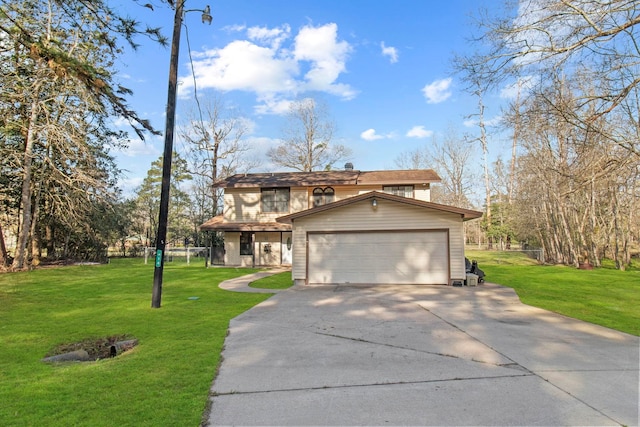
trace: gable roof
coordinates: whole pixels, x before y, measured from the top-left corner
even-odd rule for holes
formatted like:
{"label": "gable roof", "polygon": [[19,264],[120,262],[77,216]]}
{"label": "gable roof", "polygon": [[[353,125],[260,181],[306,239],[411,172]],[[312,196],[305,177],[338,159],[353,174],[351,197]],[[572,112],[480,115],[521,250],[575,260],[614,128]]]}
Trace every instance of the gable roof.
{"label": "gable roof", "polygon": [[378,184],[397,185],[424,184],[442,181],[436,172],[430,169],[366,171],[351,170],[306,172],[261,173],[247,174],[237,174],[213,185],[217,188],[282,187],[303,186],[350,185],[363,185]]}
{"label": "gable roof", "polygon": [[424,201],[375,191],[371,191],[357,196],[352,197],[328,204],[283,216],[276,219],[277,222],[284,223],[291,223],[296,219],[317,214],[326,211],[338,208],[369,199],[376,199],[393,201],[409,205],[462,215],[463,221],[479,218],[484,214],[482,212]]}

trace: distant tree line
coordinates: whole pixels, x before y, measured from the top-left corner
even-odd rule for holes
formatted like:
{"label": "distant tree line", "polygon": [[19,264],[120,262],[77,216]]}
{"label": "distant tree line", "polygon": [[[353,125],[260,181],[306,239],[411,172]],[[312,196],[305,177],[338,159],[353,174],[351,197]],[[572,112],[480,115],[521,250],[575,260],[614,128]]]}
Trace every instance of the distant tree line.
{"label": "distant tree line", "polygon": [[[604,258],[613,259],[617,268],[624,269],[640,251],[640,89],[640,51],[637,46],[640,33],[640,3],[612,0],[532,0],[525,2],[507,3],[504,11],[489,10],[478,15],[478,36],[473,41],[475,54],[453,58],[454,68],[467,84],[467,89],[478,101],[476,111],[470,114],[477,125],[477,134],[458,136],[452,133],[424,150],[400,156],[399,163],[434,167],[443,178],[442,192],[434,192],[434,200],[468,207],[475,194],[470,193],[471,171],[480,158],[485,193],[479,206],[485,212],[477,238],[504,247],[513,239],[541,248],[547,262],[579,266],[582,262],[598,266]],[[496,133],[488,132],[483,100],[490,94],[510,86],[514,93],[513,101],[502,113],[503,120]],[[488,140],[511,134],[511,158],[506,163],[499,157],[490,167],[487,162]],[[482,154],[469,156],[468,149],[480,149]]]}

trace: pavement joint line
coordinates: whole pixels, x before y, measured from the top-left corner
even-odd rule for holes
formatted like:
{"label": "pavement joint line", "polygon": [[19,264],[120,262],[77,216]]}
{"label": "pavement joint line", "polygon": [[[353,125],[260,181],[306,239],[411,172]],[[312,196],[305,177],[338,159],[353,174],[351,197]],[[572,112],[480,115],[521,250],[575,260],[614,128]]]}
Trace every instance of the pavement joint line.
{"label": "pavement joint line", "polygon": [[[545,382],[579,402],[604,416],[614,422],[620,425],[625,425],[609,415],[591,405],[548,379],[543,377],[540,373],[531,370],[518,363],[510,357],[478,339],[456,325],[439,316],[424,306],[420,306],[425,310],[435,316],[439,319],[457,329],[471,338],[493,350],[500,354],[509,360],[513,361],[513,365],[520,366],[525,371]],[[548,370],[545,372],[553,372]],[[584,370],[588,372],[589,370]]]}
{"label": "pavement joint line", "polygon": [[[326,333],[320,332],[311,332],[316,334],[326,336],[358,342],[377,345],[387,347],[404,350],[414,351],[415,352],[453,358],[462,360],[466,360],[479,363],[487,363],[478,360],[470,359],[465,359],[455,355],[443,353],[426,351],[412,348],[408,347],[399,346],[390,344],[371,341],[359,338],[349,337]],[[504,365],[495,365],[498,366],[504,367]]]}
{"label": "pavement joint line", "polygon": [[550,380],[546,378],[535,372],[532,372],[533,375],[544,381],[553,387],[569,396],[575,400],[581,403],[587,407],[591,409],[621,426],[624,426],[625,424],[613,418],[613,417],[583,400],[570,392],[564,389]]}
{"label": "pavement joint line", "polygon": [[544,373],[547,372],[611,372],[615,373],[617,372],[621,373],[628,372],[639,372],[640,369],[626,369],[575,369],[571,370],[567,369],[547,369],[537,370],[536,372]]}
{"label": "pavement joint line", "polygon": [[241,395],[262,394],[284,392],[311,391],[356,388],[389,386],[426,384],[463,381],[470,381],[519,378],[535,376],[536,374],[524,373],[517,375],[503,375],[493,376],[471,377],[458,377],[442,379],[414,381],[403,381],[362,384],[348,384],[344,385],[308,387],[264,390],[246,391],[212,392],[211,397],[226,396]]}
{"label": "pavement joint line", "polygon": [[440,320],[464,334],[470,338],[502,356],[511,361],[513,365],[518,365],[524,370],[528,372],[532,372],[532,371],[518,363],[518,362],[502,352],[494,348],[490,345],[482,341],[461,328],[457,325],[445,319],[422,305],[418,304],[419,307],[426,311]]}

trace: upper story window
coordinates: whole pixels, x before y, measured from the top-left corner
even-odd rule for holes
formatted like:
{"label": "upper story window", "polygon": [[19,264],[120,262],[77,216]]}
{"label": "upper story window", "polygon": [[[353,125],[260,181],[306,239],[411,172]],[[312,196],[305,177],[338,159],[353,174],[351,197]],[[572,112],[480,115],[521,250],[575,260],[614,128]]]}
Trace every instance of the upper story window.
{"label": "upper story window", "polygon": [[290,188],[263,188],[261,191],[261,206],[262,212],[266,212],[289,213]]}
{"label": "upper story window", "polygon": [[335,190],[331,187],[326,187],[324,188],[318,187],[313,190],[313,206],[315,207],[327,204],[333,202],[335,197]]}
{"label": "upper story window", "polygon": [[414,186],[384,186],[382,190],[386,193],[409,198],[414,198]]}

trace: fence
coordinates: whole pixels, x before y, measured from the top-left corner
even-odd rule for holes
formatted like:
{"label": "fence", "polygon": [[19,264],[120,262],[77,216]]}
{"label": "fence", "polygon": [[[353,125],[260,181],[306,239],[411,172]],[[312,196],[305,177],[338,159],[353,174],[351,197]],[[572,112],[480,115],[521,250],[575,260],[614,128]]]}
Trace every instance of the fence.
{"label": "fence", "polygon": [[[184,247],[180,248],[165,248],[165,262],[185,262],[188,266],[190,263],[192,258],[195,257],[207,259],[209,252],[209,248],[205,247]],[[148,265],[149,258],[154,262],[156,249],[155,247],[144,247],[144,263]]]}
{"label": "fence", "polygon": [[512,245],[512,249],[508,249],[500,248],[496,243],[491,249],[485,244],[465,244],[465,250],[484,250],[502,252],[518,252],[523,253],[529,257],[536,260],[540,263],[544,263],[544,254],[542,249],[527,249],[531,246],[521,245]]}

